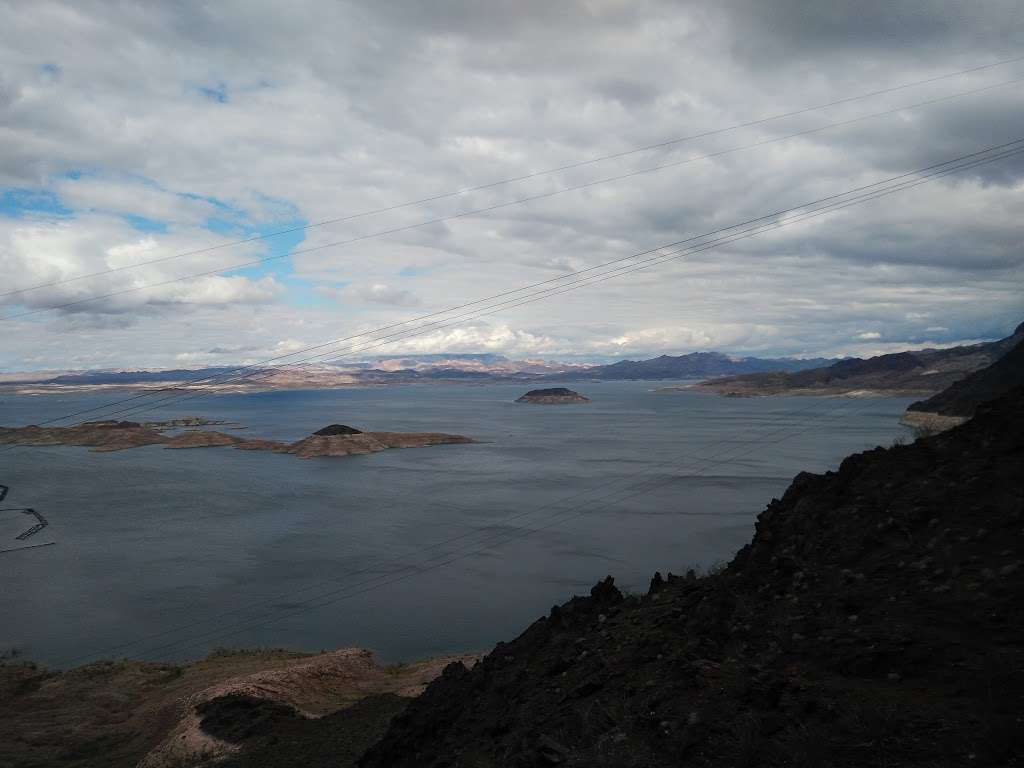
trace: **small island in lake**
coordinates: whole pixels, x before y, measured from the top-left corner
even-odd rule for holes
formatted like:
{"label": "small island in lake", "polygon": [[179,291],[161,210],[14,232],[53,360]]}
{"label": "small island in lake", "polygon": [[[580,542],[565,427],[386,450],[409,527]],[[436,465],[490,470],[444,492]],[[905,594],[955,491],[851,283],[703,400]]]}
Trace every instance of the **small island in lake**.
{"label": "small island in lake", "polygon": [[545,404],[559,404],[582,403],[590,402],[590,399],[572,390],[562,387],[551,388],[531,390],[516,400],[516,402],[524,403]]}
{"label": "small island in lake", "polygon": [[295,442],[290,443],[268,440],[244,438],[215,431],[188,430],[176,435],[167,435],[148,425],[127,421],[93,421],[69,427],[42,427],[33,425],[17,428],[0,427],[0,444],[21,445],[70,445],[91,447],[94,451],[107,452],[160,444],[169,449],[184,449],[228,446],[241,450],[265,451],[295,455],[300,458],[330,457],[366,454],[393,448],[409,448],[436,445],[474,443],[471,438],[460,435],[441,433],[364,432],[349,426],[333,424]]}
{"label": "small island in lake", "polygon": [[362,430],[357,429],[346,425],[338,424],[332,424],[313,433],[314,436],[326,436],[349,435],[363,434]]}

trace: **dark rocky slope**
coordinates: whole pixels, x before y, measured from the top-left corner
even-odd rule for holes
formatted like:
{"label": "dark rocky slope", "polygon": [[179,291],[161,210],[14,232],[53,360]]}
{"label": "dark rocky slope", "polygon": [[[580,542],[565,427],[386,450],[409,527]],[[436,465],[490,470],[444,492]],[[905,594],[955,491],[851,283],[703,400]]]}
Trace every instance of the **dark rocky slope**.
{"label": "dark rocky slope", "polygon": [[390,720],[404,709],[409,699],[389,693],[369,696],[348,707],[315,719],[301,716],[294,708],[261,698],[239,695],[214,699],[199,710],[202,730],[240,748],[239,752],[215,762],[216,768],[279,768],[283,766],[300,766],[304,768],[345,768],[353,765],[387,728]]}
{"label": "dark rocky slope", "polygon": [[980,404],[1000,396],[1015,387],[1024,386],[1024,341],[1022,341],[993,364],[954,383],[945,390],[925,400],[913,403],[908,407],[905,420],[913,424],[915,420],[925,422],[934,416],[964,420],[971,417]]}
{"label": "dark rocky slope", "polygon": [[969,423],[910,445],[876,449],[847,458],[836,473],[798,475],[781,500],[773,500],[759,518],[754,539],[723,571],[704,577],[655,577],[648,595],[623,597],[609,579],[538,620],[513,642],[500,644],[471,670],[453,664],[394,720],[385,738],[362,759],[363,768],[526,766],[857,766],[1024,766],[1024,564],[1024,389],[1017,389],[999,401],[982,406]]}

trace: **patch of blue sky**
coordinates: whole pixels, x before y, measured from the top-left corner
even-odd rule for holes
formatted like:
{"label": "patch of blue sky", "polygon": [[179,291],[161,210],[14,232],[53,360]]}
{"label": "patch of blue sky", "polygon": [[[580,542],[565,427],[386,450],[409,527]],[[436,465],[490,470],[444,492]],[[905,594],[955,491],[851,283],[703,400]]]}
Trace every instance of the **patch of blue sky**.
{"label": "patch of blue sky", "polygon": [[54,193],[44,190],[38,190],[19,188],[0,189],[0,214],[12,218],[23,218],[37,216],[68,218],[73,216],[73,211],[63,205],[59,197]]}
{"label": "patch of blue sky", "polygon": [[166,233],[168,229],[167,223],[142,216],[131,214],[125,214],[121,217],[135,229],[141,232],[154,233]]}
{"label": "patch of blue sky", "polygon": [[201,96],[215,104],[226,104],[253,92],[276,87],[274,83],[264,77],[254,81],[236,80],[229,85],[223,80],[212,82],[197,82],[193,81],[184,83],[184,87],[187,91]]}
{"label": "patch of blue sky", "polygon": [[242,211],[215,200],[204,198],[218,207],[225,215],[208,218],[203,225],[212,232],[234,239],[261,238],[258,243],[262,245],[262,252],[246,260],[260,263],[224,272],[228,276],[243,276],[253,280],[271,277],[286,288],[285,301],[291,305],[304,307],[321,306],[326,303],[323,296],[314,291],[314,283],[295,275],[290,255],[305,239],[304,228],[309,223],[297,214],[295,207],[282,201],[268,198],[267,202],[281,211],[284,215],[254,227],[251,219]]}
{"label": "patch of blue sky", "polygon": [[[261,259],[261,263],[238,269],[224,271],[224,275],[241,275],[254,280],[270,276],[286,287],[285,301],[296,306],[322,306],[332,303],[313,290],[313,282],[295,276],[290,254],[305,238],[304,228],[308,222],[298,214],[297,208],[287,201],[266,197],[261,200],[261,208],[275,212],[271,217],[264,217],[264,222],[257,225],[249,212],[216,198],[192,193],[172,192],[184,198],[204,201],[218,212],[203,222],[203,227],[212,233],[234,241],[260,236],[260,254],[240,261]],[[56,193],[45,189],[0,188],[0,216],[15,218],[75,218],[76,211],[66,206]],[[169,222],[122,211],[106,211],[121,218],[137,231],[158,234],[167,233],[172,226]],[[76,169],[61,174],[62,178],[76,180],[86,177],[105,175],[100,170]],[[132,181],[171,193],[153,180],[140,177],[131,177]]]}
{"label": "patch of blue sky", "polygon": [[408,278],[414,278],[422,276],[430,272],[431,268],[429,267],[406,266],[401,269],[397,273],[399,277]]}
{"label": "patch of blue sky", "polygon": [[222,104],[227,103],[229,99],[228,89],[225,83],[222,82],[215,85],[209,86],[198,86],[197,91],[210,100]]}
{"label": "patch of blue sky", "polygon": [[[76,212],[65,205],[58,195],[50,190],[38,189],[9,188],[0,190],[0,215],[16,218],[25,218],[30,216],[52,218],[73,218]],[[163,233],[169,230],[165,222],[134,214],[116,213],[134,228],[142,232]],[[100,175],[94,172],[78,170],[62,173],[62,177],[77,180],[85,176]]]}

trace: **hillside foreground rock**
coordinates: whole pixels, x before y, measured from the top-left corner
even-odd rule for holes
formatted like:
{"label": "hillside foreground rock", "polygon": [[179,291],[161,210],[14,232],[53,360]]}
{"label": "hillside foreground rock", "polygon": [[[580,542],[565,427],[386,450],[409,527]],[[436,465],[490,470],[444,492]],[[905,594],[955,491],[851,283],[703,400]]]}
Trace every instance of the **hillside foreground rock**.
{"label": "hillside foreground rock", "polygon": [[[270,734],[280,744],[289,726],[301,732],[302,723],[346,723],[344,738],[325,741],[303,740],[307,768],[327,763],[334,768],[349,766],[383,731],[391,717],[454,659],[471,666],[476,657],[441,657],[405,665],[382,666],[366,650],[350,648],[316,654],[307,654],[284,650],[220,651],[198,661],[179,665],[134,661],[103,661],[65,671],[51,670],[17,659],[0,660],[0,765],[30,768],[59,765],[68,768],[174,768],[237,764],[240,752],[264,745],[263,737]],[[318,762],[308,749],[325,753],[326,763]]]}
{"label": "hillside foreground rock", "polygon": [[773,500],[758,518],[754,539],[721,571],[704,577],[655,574],[647,595],[623,596],[608,577],[584,596],[555,607],[512,642],[501,643],[472,669],[453,664],[397,717],[384,738],[361,761],[363,768],[533,766],[661,767],[792,766],[854,768],[869,766],[1016,766],[1024,764],[1024,451],[1024,389],[1019,388],[997,401],[981,406],[971,421],[947,432],[888,449],[878,448],[848,457],[834,473],[798,475],[781,500]]}

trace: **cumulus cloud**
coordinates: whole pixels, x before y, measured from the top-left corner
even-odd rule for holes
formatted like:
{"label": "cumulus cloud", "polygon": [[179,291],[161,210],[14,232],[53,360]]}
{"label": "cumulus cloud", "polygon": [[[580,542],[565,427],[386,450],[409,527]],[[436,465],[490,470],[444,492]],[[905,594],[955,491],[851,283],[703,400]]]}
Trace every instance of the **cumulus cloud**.
{"label": "cumulus cloud", "polygon": [[319,294],[339,301],[370,303],[396,307],[416,307],[421,305],[422,301],[414,292],[383,283],[374,283],[366,284],[358,283],[339,288],[323,286],[316,289]]}
{"label": "cumulus cloud", "polygon": [[[117,296],[14,322],[0,349],[0,367],[176,363],[179,353],[212,363],[252,360],[286,340],[314,344],[557,276],[1016,138],[1024,94],[1019,84],[769,143],[782,136],[1024,76],[1024,64],[1014,64],[595,164],[444,197],[440,194],[505,179],[982,64],[1015,54],[1024,19],[1010,0],[964,6],[915,0],[865,3],[589,1],[497,3],[301,3],[131,4],[0,1],[5,22],[0,31],[0,192],[49,196],[60,204],[0,212],[0,265],[12,288],[57,281],[219,244],[298,221],[344,220],[306,231],[298,251],[344,241],[257,269],[175,284],[170,279],[270,256],[280,241],[260,241],[0,298],[0,314],[66,304],[101,292]],[[829,216],[525,305],[379,351],[498,351],[512,355],[632,356],[713,348],[738,353],[814,355],[1001,336],[1024,316],[1021,205],[1024,155]],[[467,217],[459,214],[703,154],[718,156]],[[431,202],[365,216],[351,216],[426,197]],[[886,338],[858,338],[883,327]]]}
{"label": "cumulus cloud", "polygon": [[[122,219],[104,214],[87,214],[65,219],[14,219],[0,217],[0,271],[13,278],[7,285],[14,293],[0,298],[0,308],[12,314],[58,306],[57,314],[151,314],[163,307],[187,308],[193,305],[226,305],[269,302],[281,293],[283,287],[271,277],[253,278],[211,274],[177,282],[176,277],[213,270],[226,262],[223,254],[199,254],[184,261],[160,261],[166,257],[202,248],[217,241],[211,232],[194,228],[176,228],[175,232],[159,233],[140,232]],[[264,251],[260,246],[235,251],[229,258],[250,258]],[[17,294],[18,288],[45,285],[42,289]]]}

